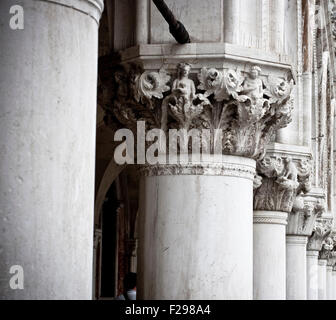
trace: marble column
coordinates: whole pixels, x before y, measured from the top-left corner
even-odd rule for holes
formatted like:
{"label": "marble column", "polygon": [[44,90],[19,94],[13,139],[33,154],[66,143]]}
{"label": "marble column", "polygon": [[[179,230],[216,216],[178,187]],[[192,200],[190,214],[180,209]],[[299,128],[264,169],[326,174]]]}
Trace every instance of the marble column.
{"label": "marble column", "polygon": [[[307,300],[319,300],[319,281],[320,277],[319,257],[319,251],[321,251],[324,240],[328,237],[331,231],[331,226],[318,218],[314,226],[312,234],[309,238],[307,248]],[[322,213],[325,210],[323,205]]]}
{"label": "marble column", "polygon": [[[139,299],[201,299],[252,299],[252,242],[252,187],[256,161],[250,159],[225,155],[222,163],[191,163],[187,165],[143,167],[140,185],[140,218],[138,262],[139,281],[138,294]],[[244,193],[244,202],[239,198]]]}
{"label": "marble column", "polygon": [[326,270],[327,260],[323,259],[319,259],[318,262],[318,266],[319,270],[318,275],[318,300],[326,300],[327,296],[326,291]]}
{"label": "marble column", "polygon": [[[148,135],[156,132],[161,138],[147,149],[146,163],[141,166],[139,222],[138,275],[138,299],[253,299],[253,194],[256,163],[275,129],[285,126],[289,122],[292,108],[289,104],[292,87],[292,82],[275,81],[268,93],[271,97],[263,98],[259,92],[263,89],[259,80],[258,96],[239,96],[239,76],[261,80],[261,67],[253,66],[245,75],[228,68],[223,71],[205,66],[195,67],[183,59],[177,66],[177,77],[171,81],[165,70],[142,70],[133,66],[120,66],[116,94],[112,105],[114,114],[118,115],[117,121],[127,125],[133,131],[138,129],[137,119],[145,119],[154,130],[148,131]],[[211,139],[204,142],[201,157],[196,157],[194,136],[206,128],[213,128],[219,125],[221,130],[208,132]],[[192,141],[174,137],[176,127],[182,133],[190,135]],[[279,87],[285,85],[285,97],[279,94]],[[197,84],[188,76],[191,72],[199,80]],[[160,155],[148,157],[152,150],[157,150]],[[176,148],[170,149],[175,140]],[[148,81],[153,82],[153,86],[148,86]],[[131,109],[129,102],[133,98]]]}
{"label": "marble column", "polygon": [[[0,94],[1,98],[0,119],[0,201],[1,205],[0,216],[1,221],[0,244],[0,299],[92,299],[94,175],[95,171],[95,150],[98,26],[103,7],[103,0],[62,0],[46,1],[16,0],[15,4],[23,7],[24,29],[10,29],[9,19],[15,14],[9,14],[13,1],[1,0],[0,5],[0,75]],[[24,288],[17,288],[12,280],[20,282]]]}
{"label": "marble column", "polygon": [[329,300],[333,300],[333,266],[328,264],[330,263],[328,262],[327,261],[326,276],[326,299]]}
{"label": "marble column", "polygon": [[[281,300],[286,299],[286,260],[290,259],[288,263],[296,264],[296,268],[302,272],[302,266],[298,265],[301,261],[305,261],[307,237],[304,237],[304,246],[298,246],[299,239],[295,238],[290,244],[294,244],[288,256],[288,248],[289,244],[287,242],[287,258],[286,255],[286,235],[287,215],[291,212],[298,189],[303,190],[311,171],[310,164],[303,169],[301,160],[297,159],[295,161],[285,155],[281,158],[277,152],[268,150],[264,159],[257,162],[257,170],[258,176],[255,180],[254,207],[254,299],[259,300]],[[286,173],[288,166],[295,167],[300,173],[300,182]],[[306,280],[304,276],[301,280],[305,285]],[[298,262],[294,259],[299,253]],[[288,281],[288,270],[287,272],[287,283]],[[304,274],[306,272],[304,264]],[[293,272],[297,270],[293,267]]]}
{"label": "marble column", "polygon": [[318,257],[319,253],[320,252],[311,250],[307,250],[307,300],[318,300]]}
{"label": "marble column", "polygon": [[[307,249],[308,237],[312,235],[317,218],[321,215],[325,207],[313,197],[307,195],[305,196],[299,196],[295,199],[292,211],[289,215],[287,228],[286,249],[287,273],[287,300],[307,300]],[[309,268],[309,272],[314,271],[314,266],[310,265],[314,262],[314,258],[310,263]],[[314,276],[314,274],[310,274],[310,276]]]}
{"label": "marble column", "polygon": [[307,282],[306,273],[307,268],[306,261],[306,248],[308,237],[304,236],[299,236],[287,235],[286,240],[286,254],[287,278],[287,300],[307,300],[307,290],[306,286]]}
{"label": "marble column", "polygon": [[332,300],[336,300],[336,266],[333,267],[333,273],[332,271],[333,277],[333,295]]}
{"label": "marble column", "polygon": [[328,236],[323,242],[321,252],[320,250],[319,257],[319,300],[325,300],[330,299],[331,295],[331,286],[332,286],[331,282],[332,268],[330,264],[329,264],[334,244],[331,236]]}
{"label": "marble column", "polygon": [[256,300],[286,300],[286,267],[285,263],[286,259],[286,239],[287,212],[261,211],[254,211],[253,216],[253,250],[254,254],[253,267],[253,284],[253,298]]}

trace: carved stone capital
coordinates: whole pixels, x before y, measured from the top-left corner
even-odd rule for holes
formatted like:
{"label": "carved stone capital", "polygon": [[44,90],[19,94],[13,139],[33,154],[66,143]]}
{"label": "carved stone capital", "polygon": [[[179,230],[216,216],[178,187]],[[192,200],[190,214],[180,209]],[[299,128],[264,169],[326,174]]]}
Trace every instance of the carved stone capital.
{"label": "carved stone capital", "polygon": [[281,211],[290,213],[292,210],[294,202],[298,194],[308,192],[310,188],[311,162],[309,159],[299,158],[293,160],[291,156],[287,155],[281,156],[277,154],[266,154],[265,157],[257,162],[257,170],[258,176],[256,176],[254,186],[255,186],[254,195],[254,210]]}
{"label": "carved stone capital", "polygon": [[277,130],[287,126],[291,120],[293,105],[292,97],[293,81],[286,78],[276,78],[271,75],[261,77],[261,69],[256,66],[252,67],[249,73],[230,69],[219,70],[212,68],[198,70],[198,81],[193,80],[190,64],[184,62],[178,64],[175,72],[168,72],[164,70],[150,71],[144,71],[139,65],[131,64],[116,67],[110,80],[113,93],[109,95],[109,103],[104,103],[107,123],[115,127],[126,127],[135,131],[137,121],[146,121],[146,130],[155,129],[161,129],[166,132],[170,129],[182,129],[189,130],[194,129],[211,131],[209,144],[201,146],[214,153],[215,146],[221,145],[222,154],[240,156],[255,159],[263,157],[266,145]]}
{"label": "carved stone capital", "polygon": [[331,230],[332,225],[331,220],[329,220],[318,218],[313,229],[312,235],[310,236],[308,241],[307,250],[314,251],[321,251],[323,245],[326,238],[330,236]]}
{"label": "carved stone capital", "polygon": [[324,210],[323,204],[319,201],[315,201],[311,199],[307,199],[303,196],[298,196],[295,200],[293,206],[292,211],[289,215],[287,229],[287,235],[296,235],[311,236],[316,223],[316,219],[321,216]]}

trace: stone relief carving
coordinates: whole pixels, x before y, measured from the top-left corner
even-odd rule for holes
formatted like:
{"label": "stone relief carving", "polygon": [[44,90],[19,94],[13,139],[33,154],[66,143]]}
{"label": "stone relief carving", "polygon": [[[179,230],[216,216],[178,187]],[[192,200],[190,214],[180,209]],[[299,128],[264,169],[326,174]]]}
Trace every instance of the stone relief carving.
{"label": "stone relief carving", "polygon": [[[164,130],[171,129],[209,129],[211,133],[211,152],[213,152],[215,143],[220,143],[223,147],[223,154],[235,155],[258,159],[264,157],[264,147],[269,142],[275,131],[286,126],[291,121],[292,105],[291,93],[293,88],[293,82],[286,79],[261,78],[261,69],[257,66],[252,67],[249,73],[245,73],[228,69],[220,71],[213,68],[204,68],[199,71],[198,76],[199,83],[197,87],[190,76],[191,65],[187,63],[180,63],[177,67],[177,75],[174,79],[165,70],[153,71],[144,71],[140,66],[133,64],[115,67],[112,86],[113,94],[106,105],[106,123],[117,122],[116,127],[125,127],[135,129],[136,121],[146,121],[146,129],[160,128]],[[216,135],[216,129],[222,129],[223,135]]]}
{"label": "stone relief carving", "polygon": [[262,177],[262,182],[260,186],[254,190],[254,210],[276,211],[291,212],[296,196],[302,193],[306,193],[310,191],[311,161],[302,159],[294,162],[290,156],[282,157],[275,155],[268,155],[257,162],[257,173]]}
{"label": "stone relief carving", "polygon": [[325,208],[321,201],[314,202],[308,201],[302,196],[298,196],[294,201],[293,207],[291,212],[288,217],[287,232],[288,235],[300,235],[311,236],[316,223],[316,219],[322,216],[322,215],[325,210]]}
{"label": "stone relief carving", "polygon": [[307,250],[315,251],[319,251],[322,249],[322,245],[324,241],[330,234],[332,225],[331,220],[320,219],[318,218],[313,229],[312,235],[310,236],[308,241]]}

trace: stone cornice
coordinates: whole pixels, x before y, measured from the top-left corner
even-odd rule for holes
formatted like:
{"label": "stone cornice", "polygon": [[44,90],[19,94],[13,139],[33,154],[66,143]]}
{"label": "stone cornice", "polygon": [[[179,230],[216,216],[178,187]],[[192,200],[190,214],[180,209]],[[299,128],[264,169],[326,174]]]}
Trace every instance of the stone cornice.
{"label": "stone cornice", "polygon": [[103,11],[104,9],[104,1],[102,0],[34,0],[36,1],[45,2],[66,7],[77,11],[87,15],[94,19],[98,25]]}

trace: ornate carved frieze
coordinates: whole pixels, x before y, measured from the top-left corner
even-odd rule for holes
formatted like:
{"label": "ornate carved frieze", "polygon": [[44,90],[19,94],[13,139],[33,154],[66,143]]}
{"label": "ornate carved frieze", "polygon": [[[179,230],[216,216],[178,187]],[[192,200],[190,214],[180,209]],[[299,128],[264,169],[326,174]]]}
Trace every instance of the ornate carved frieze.
{"label": "ornate carved frieze", "polygon": [[310,236],[308,241],[307,250],[314,251],[320,251],[324,242],[326,238],[330,236],[331,230],[332,225],[331,220],[322,219],[318,218],[313,229],[312,235]]}
{"label": "ornate carved frieze", "polygon": [[254,210],[276,211],[291,212],[296,196],[300,194],[309,192],[311,185],[310,181],[311,173],[311,161],[307,159],[298,159],[294,161],[291,156],[286,156],[282,157],[278,155],[267,155],[262,160],[257,161],[257,172],[259,177],[255,177],[254,204]]}
{"label": "ornate carved frieze", "polygon": [[249,72],[226,69],[222,70],[202,68],[198,74],[198,83],[191,78],[191,65],[184,62],[177,65],[177,75],[173,76],[164,70],[152,71],[145,71],[137,65],[131,64],[115,67],[110,87],[113,93],[109,95],[109,103],[105,103],[106,123],[112,126],[129,128],[135,130],[137,121],[146,121],[146,130],[154,129],[161,129],[165,131],[169,129],[194,129],[210,131],[210,149],[207,144],[207,150],[214,152],[214,145],[221,144],[223,154],[242,156],[255,159],[263,158],[265,146],[277,130],[287,126],[290,121],[293,107],[291,94],[293,87],[293,81],[286,78],[275,78],[271,75],[261,77],[261,69],[257,66],[253,66]]}

